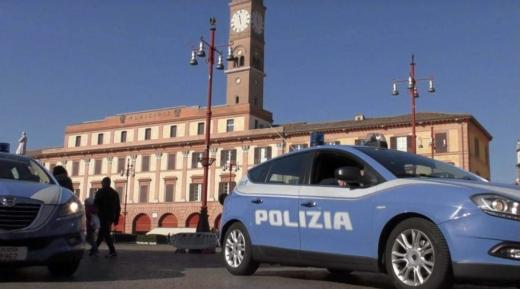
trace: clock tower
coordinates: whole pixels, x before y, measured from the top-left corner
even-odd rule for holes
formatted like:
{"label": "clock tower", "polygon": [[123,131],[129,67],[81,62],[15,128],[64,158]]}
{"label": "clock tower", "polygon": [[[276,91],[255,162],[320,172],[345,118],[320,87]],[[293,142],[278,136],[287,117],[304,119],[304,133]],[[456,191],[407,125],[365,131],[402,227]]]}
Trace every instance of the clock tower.
{"label": "clock tower", "polygon": [[249,128],[256,128],[269,126],[272,121],[272,114],[263,108],[264,69],[264,20],[266,9],[263,4],[263,0],[232,0],[229,5],[230,7],[230,30],[229,41],[232,48],[234,59],[228,62],[226,73],[227,77],[227,86],[226,101],[227,105],[242,105],[249,106],[250,112],[255,116],[249,122]]}

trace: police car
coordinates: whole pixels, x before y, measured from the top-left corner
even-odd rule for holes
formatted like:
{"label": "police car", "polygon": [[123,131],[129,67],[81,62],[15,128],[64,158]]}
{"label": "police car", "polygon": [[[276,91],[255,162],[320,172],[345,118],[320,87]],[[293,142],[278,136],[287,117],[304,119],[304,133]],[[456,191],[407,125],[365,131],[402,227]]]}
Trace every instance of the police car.
{"label": "police car", "polygon": [[41,166],[31,158],[8,153],[8,146],[0,143],[0,268],[9,268],[21,266],[42,265],[48,266],[49,271],[53,274],[61,276],[72,275],[78,267],[83,254],[84,226],[82,205],[72,192],[59,186],[56,180]]}
{"label": "police car", "polygon": [[228,271],[236,275],[252,275],[261,263],[321,267],[326,268],[332,273],[348,273],[352,271],[385,272],[390,276],[396,288],[447,288],[453,280],[481,280],[520,283],[520,189],[516,186],[493,184],[477,176],[445,163],[416,155],[389,149],[366,146],[319,146],[279,157],[252,168],[225,200],[220,233],[224,261]]}

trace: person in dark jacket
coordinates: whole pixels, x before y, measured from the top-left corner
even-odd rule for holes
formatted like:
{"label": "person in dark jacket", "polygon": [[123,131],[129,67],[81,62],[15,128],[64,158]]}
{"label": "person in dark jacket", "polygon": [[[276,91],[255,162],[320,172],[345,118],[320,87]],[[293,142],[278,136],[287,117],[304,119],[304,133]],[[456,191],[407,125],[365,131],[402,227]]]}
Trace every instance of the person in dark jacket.
{"label": "person in dark jacket", "polygon": [[63,187],[68,189],[73,192],[74,190],[73,186],[72,181],[68,175],[67,171],[63,166],[59,165],[53,168],[53,174],[56,180],[58,181],[59,185]]}
{"label": "person in dark jacket", "polygon": [[117,255],[110,232],[111,230],[112,224],[117,225],[119,220],[120,210],[120,201],[118,193],[110,187],[111,179],[106,176],[102,181],[102,188],[96,192],[94,203],[97,209],[100,225],[96,246],[92,250],[91,255],[96,254],[99,246],[104,241],[106,242],[109,248],[109,255],[106,257],[115,257]]}

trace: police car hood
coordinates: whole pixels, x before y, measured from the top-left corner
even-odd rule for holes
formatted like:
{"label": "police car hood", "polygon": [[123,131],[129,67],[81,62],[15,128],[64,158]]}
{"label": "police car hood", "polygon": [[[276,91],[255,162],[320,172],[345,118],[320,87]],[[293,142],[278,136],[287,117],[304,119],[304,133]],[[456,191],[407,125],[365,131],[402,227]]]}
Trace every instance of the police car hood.
{"label": "police car hood", "polygon": [[63,203],[62,198],[62,194],[63,196],[65,191],[60,186],[40,183],[34,182],[24,181],[4,180],[0,179],[0,197],[5,196],[12,196],[18,198],[26,198],[40,201],[46,204],[59,204]]}
{"label": "police car hood", "polygon": [[482,182],[465,180],[445,179],[428,179],[428,182],[436,183],[438,184],[454,186],[471,192],[475,194],[486,193],[497,194],[511,199],[520,201],[520,186],[503,184]]}

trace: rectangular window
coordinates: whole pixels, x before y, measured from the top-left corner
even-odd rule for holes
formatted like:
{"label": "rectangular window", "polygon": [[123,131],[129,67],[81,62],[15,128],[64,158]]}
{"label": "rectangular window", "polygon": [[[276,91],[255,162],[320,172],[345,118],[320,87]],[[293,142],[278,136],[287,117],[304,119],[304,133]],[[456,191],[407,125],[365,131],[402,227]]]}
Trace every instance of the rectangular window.
{"label": "rectangular window", "polygon": [[198,123],[197,128],[197,135],[203,135],[204,133],[204,124],[205,123],[202,122]]}
{"label": "rectangular window", "polygon": [[308,144],[291,144],[289,148],[289,152],[293,152],[292,151],[304,149],[308,147]]}
{"label": "rectangular window", "polygon": [[172,154],[168,154],[167,163],[167,170],[175,170],[176,166],[176,154],[174,153],[170,153]]}
{"label": "rectangular window", "polygon": [[237,153],[236,149],[231,149],[233,150],[222,150],[221,153],[220,165],[221,167],[225,165],[226,163],[231,162],[234,164],[236,164],[236,159]]}
{"label": "rectangular window", "polygon": [[175,185],[172,183],[166,183],[165,186],[165,202],[172,202],[174,201]]}
{"label": "rectangular window", "polygon": [[96,161],[95,159],[94,166],[94,174],[96,175],[100,175],[102,172],[102,159],[97,159]]}
{"label": "rectangular window", "polygon": [[120,141],[121,143],[125,143],[127,140],[127,131],[122,131],[120,137]]}
{"label": "rectangular window", "polygon": [[151,132],[152,132],[151,128],[146,128],[145,131],[145,140],[151,140]]}
{"label": "rectangular window", "polygon": [[141,172],[146,172],[150,171],[150,156],[142,156],[141,165]]}
{"label": "rectangular window", "polygon": [[126,161],[124,157],[120,157],[118,158],[117,169],[117,173],[122,174],[124,174],[126,169],[125,164],[126,166]]}
{"label": "rectangular window", "polygon": [[97,192],[98,188],[91,187],[89,190],[89,196],[87,197],[91,197],[94,198],[95,196],[96,190]]}
{"label": "rectangular window", "polygon": [[363,145],[364,141],[363,139],[356,139],[355,141],[355,145]]}
{"label": "rectangular window", "polygon": [[200,197],[202,189],[202,184],[198,183],[192,183],[191,185],[190,183],[189,196],[189,201],[191,202],[195,202],[200,201]]}
{"label": "rectangular window", "polygon": [[115,185],[115,189],[118,193],[120,201],[123,201],[124,203],[124,199],[123,199],[125,191],[125,183],[116,183]]}
{"label": "rectangular window", "polygon": [[230,132],[234,131],[234,121],[233,119],[229,119],[227,120],[226,121],[226,132]]}
{"label": "rectangular window", "polygon": [[229,189],[229,187],[230,183],[226,182],[220,182],[218,191],[219,195],[224,194],[226,194],[232,191],[236,185],[236,183],[235,182],[231,182],[231,189]]}
{"label": "rectangular window", "polygon": [[177,127],[176,125],[172,125],[171,127],[170,125],[170,137],[172,138],[177,136]]}
{"label": "rectangular window", "polygon": [[80,198],[80,194],[81,192],[79,188],[74,188],[74,195],[79,198]]}
{"label": "rectangular window", "polygon": [[411,152],[413,148],[412,145],[412,141],[413,137],[411,136],[400,136],[396,137],[391,137],[390,140],[390,148],[393,149],[406,152]]}
{"label": "rectangular window", "polygon": [[254,150],[254,163],[255,165],[260,163],[271,159],[272,157],[272,147],[268,146],[269,147],[256,147]]}
{"label": "rectangular window", "polygon": [[103,133],[99,133],[97,136],[97,144],[99,145],[103,144],[104,139],[104,135]]}
{"label": "rectangular window", "polygon": [[327,145],[339,145],[342,143],[339,141],[328,141],[324,143]]}
{"label": "rectangular window", "polygon": [[147,183],[142,183],[140,184],[139,195],[139,202],[142,203],[146,203],[148,202],[149,184]]}
{"label": "rectangular window", "polygon": [[79,174],[79,165],[80,165],[79,161],[73,161],[72,164],[72,170],[71,175],[74,176],[78,176]]}
{"label": "rectangular window", "polygon": [[436,133],[434,137],[435,148],[435,152],[439,153],[443,153],[447,152],[448,148],[447,141],[447,133]]}
{"label": "rectangular window", "polygon": [[81,145],[81,136],[76,136],[75,139],[75,147],[80,147]]}
{"label": "rectangular window", "polygon": [[191,168],[201,168],[202,166],[200,162],[202,160],[203,156],[204,153],[200,152],[193,152],[192,155],[192,163]]}

